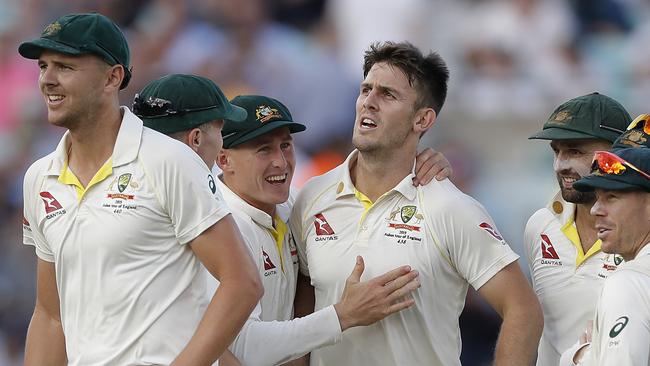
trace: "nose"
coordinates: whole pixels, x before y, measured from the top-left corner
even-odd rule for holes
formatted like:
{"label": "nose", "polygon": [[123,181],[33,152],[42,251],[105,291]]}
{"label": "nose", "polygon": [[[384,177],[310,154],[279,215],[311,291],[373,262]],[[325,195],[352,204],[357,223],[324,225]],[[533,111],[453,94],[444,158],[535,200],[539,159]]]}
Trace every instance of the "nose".
{"label": "nose", "polygon": [[362,98],[362,104],[365,109],[372,110],[377,110],[378,108],[377,100],[376,89],[373,89],[365,95],[362,94],[360,97]]}
{"label": "nose", "polygon": [[54,69],[53,67],[42,67],[39,76],[39,83],[43,86],[51,86],[56,85],[57,81],[56,80]]}
{"label": "nose", "polygon": [[287,165],[287,160],[285,156],[284,151],[280,148],[279,148],[274,151],[274,154],[272,158],[272,166],[276,168],[285,168]]}
{"label": "nose", "polygon": [[560,152],[555,156],[553,165],[555,173],[559,173],[567,170],[570,168],[568,163],[569,163],[568,159]]}
{"label": "nose", "polygon": [[594,204],[590,210],[590,214],[593,216],[604,216],[604,208],[602,200],[600,196],[598,196]]}

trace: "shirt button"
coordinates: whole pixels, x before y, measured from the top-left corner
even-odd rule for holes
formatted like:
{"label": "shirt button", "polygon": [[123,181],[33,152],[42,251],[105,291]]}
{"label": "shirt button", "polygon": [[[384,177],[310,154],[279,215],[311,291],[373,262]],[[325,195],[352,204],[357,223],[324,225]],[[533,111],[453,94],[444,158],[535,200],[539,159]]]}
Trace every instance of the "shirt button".
{"label": "shirt button", "polygon": [[366,231],[367,230],[367,226],[362,226],[361,229],[361,231]]}

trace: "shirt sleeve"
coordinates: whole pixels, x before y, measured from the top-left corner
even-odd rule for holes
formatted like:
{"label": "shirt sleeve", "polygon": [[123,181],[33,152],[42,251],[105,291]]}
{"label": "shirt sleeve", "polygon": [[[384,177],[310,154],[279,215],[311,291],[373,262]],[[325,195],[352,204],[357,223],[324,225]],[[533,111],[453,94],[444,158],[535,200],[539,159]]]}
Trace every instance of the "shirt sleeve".
{"label": "shirt sleeve", "polygon": [[502,269],[509,264],[517,260],[518,256],[512,251],[497,229],[495,224],[484,208],[477,202],[468,196],[464,196],[460,199],[450,199],[433,217],[434,229],[441,238],[449,254],[451,262],[462,277],[477,290]]}
{"label": "shirt sleeve", "polygon": [[202,160],[186,146],[179,142],[173,141],[174,145],[169,146],[171,151],[161,153],[161,156],[155,157],[159,166],[151,172],[162,206],[168,213],[173,224],[176,236],[181,244],[185,244],[196,238],[204,231],[230,213],[217,187],[215,178]]}
{"label": "shirt sleeve", "polygon": [[260,321],[261,307],[259,303],[230,347],[230,351],[238,358],[243,365],[256,366],[281,364],[300,357],[317,348],[333,344],[339,341],[342,333],[336,312],[333,305],[324,308],[307,316],[286,321]]}
{"label": "shirt sleeve", "polygon": [[54,262],[54,254],[51,249],[39,227],[38,212],[39,206],[36,205],[40,202],[35,201],[37,193],[33,191],[41,186],[34,180],[34,165],[27,172],[24,179],[23,188],[23,244],[33,246],[38,257],[43,260],[49,262]]}
{"label": "shirt sleeve", "polygon": [[593,357],[597,365],[614,365],[618,366],[639,365],[647,365],[650,358],[650,328],[648,302],[648,276],[629,269],[613,275],[605,281],[600,300],[595,321],[598,327],[597,338],[592,341],[597,343]]}

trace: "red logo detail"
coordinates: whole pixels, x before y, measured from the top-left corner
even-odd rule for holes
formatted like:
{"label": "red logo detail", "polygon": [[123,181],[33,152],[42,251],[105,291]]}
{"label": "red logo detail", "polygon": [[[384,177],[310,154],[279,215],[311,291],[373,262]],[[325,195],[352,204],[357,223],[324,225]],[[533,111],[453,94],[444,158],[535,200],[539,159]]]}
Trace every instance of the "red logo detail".
{"label": "red logo detail", "polygon": [[262,251],[262,252],[264,260],[264,269],[267,270],[273,269],[277,267],[272,263],[272,262],[268,254],[263,250]]}
{"label": "red logo detail", "polygon": [[560,259],[551,242],[547,235],[541,233],[542,245],[541,249],[542,253],[542,258],[549,259]]}
{"label": "red logo detail", "polygon": [[482,222],[479,226],[487,232],[498,240],[503,242],[503,238],[496,229],[492,228],[488,223]]}
{"label": "red logo detail", "polygon": [[27,226],[31,226],[30,225],[27,219],[23,216],[23,217],[22,221],[23,225]]}
{"label": "red logo detail", "polygon": [[318,236],[329,235],[334,235],[335,233],[325,218],[322,213],[320,213],[315,215],[315,219],[314,222],[316,233]]}
{"label": "red logo detail", "polygon": [[389,226],[391,228],[399,229],[403,229],[411,231],[420,231],[420,227],[411,225],[390,223]]}
{"label": "red logo detail", "polygon": [[39,193],[39,194],[43,201],[45,206],[46,214],[49,214],[55,211],[62,209],[62,207],[60,203],[54,198],[52,194],[46,191],[42,192]]}

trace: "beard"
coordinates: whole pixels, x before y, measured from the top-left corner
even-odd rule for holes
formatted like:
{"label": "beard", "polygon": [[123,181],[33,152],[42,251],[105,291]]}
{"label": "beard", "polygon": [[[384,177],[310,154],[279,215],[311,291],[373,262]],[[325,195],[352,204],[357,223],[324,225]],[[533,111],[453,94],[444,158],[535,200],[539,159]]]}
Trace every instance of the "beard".
{"label": "beard", "polygon": [[561,192],[562,198],[567,202],[577,204],[589,204],[595,202],[596,197],[594,192],[579,192],[572,188],[565,188],[562,181],[562,179],[558,174],[557,178]]}

